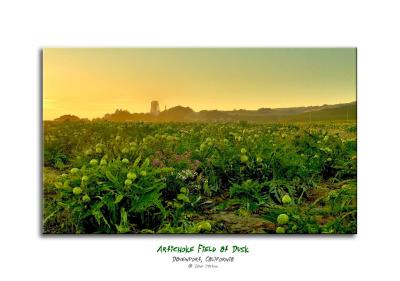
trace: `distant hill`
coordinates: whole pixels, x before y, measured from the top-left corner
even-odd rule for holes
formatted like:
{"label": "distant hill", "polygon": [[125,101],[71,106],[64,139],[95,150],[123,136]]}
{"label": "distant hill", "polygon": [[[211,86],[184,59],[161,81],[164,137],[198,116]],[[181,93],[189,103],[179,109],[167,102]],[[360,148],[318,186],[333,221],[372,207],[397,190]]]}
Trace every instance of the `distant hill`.
{"label": "distant hill", "polygon": [[158,116],[154,116],[148,113],[130,113],[125,110],[118,110],[112,114],[106,114],[103,119],[113,121],[132,121],[165,122],[175,121],[180,122],[229,122],[238,121],[261,122],[296,122],[311,121],[316,121],[355,120],[357,105],[355,102],[330,105],[311,106],[284,108],[261,108],[257,110],[247,110],[243,109],[230,111],[210,110],[203,110],[197,113],[189,107],[177,106],[160,112]]}
{"label": "distant hill", "polygon": [[62,122],[67,122],[78,121],[82,120],[78,117],[74,115],[69,115],[70,114],[66,115],[63,115],[53,120],[55,121]]}
{"label": "distant hill", "polygon": [[181,121],[183,122],[188,121],[192,121],[196,119],[196,117],[195,113],[190,107],[176,106],[164,111],[160,112],[158,116],[155,118],[159,121]]}
{"label": "distant hill", "polygon": [[109,114],[105,114],[105,116],[101,119],[105,120],[110,121],[156,121],[152,115],[144,113],[131,113],[126,110],[118,109],[113,113]]}
{"label": "distant hill", "polygon": [[[180,106],[176,106],[160,112],[157,116],[149,113],[131,113],[127,110],[118,109],[113,113],[109,114],[105,114],[103,118],[98,118],[94,120],[118,121],[116,122],[127,121],[160,122],[234,122],[238,121],[261,122],[294,122],[317,121],[355,120],[356,120],[357,106],[355,101],[350,103],[346,103],[330,105],[313,106],[282,108],[261,108],[257,110],[247,110],[243,109],[230,111],[212,110],[203,110],[197,113],[189,107]],[[76,121],[83,120],[76,116],[72,115],[64,115],[54,120],[63,122],[68,121]]]}
{"label": "distant hill", "polygon": [[356,103],[346,104],[341,106],[327,107],[325,109],[315,110],[311,110],[307,112],[286,117],[282,120],[295,122],[308,121],[327,121],[352,120],[356,120],[357,116],[357,107]]}

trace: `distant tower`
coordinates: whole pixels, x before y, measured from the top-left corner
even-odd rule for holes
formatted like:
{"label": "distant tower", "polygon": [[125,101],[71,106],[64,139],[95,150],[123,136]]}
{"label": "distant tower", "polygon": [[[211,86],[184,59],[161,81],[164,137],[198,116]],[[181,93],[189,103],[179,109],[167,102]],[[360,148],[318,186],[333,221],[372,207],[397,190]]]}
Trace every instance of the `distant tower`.
{"label": "distant tower", "polygon": [[150,114],[156,116],[158,115],[160,111],[159,106],[159,105],[158,101],[152,101],[151,104]]}

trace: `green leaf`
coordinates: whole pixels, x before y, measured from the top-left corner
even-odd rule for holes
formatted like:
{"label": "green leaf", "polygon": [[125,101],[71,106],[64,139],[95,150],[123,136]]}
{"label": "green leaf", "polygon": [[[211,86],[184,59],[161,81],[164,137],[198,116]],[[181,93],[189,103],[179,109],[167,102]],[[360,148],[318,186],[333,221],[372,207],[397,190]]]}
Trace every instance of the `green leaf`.
{"label": "green leaf", "polygon": [[141,213],[145,211],[149,208],[153,206],[157,206],[158,202],[160,202],[160,195],[161,197],[160,191],[160,187],[156,188],[147,189],[140,197],[135,198],[131,203],[132,207],[129,211],[131,212]]}
{"label": "green leaf", "polygon": [[141,168],[146,168],[150,165],[150,161],[149,158],[146,158],[143,163],[142,162]]}
{"label": "green leaf", "polygon": [[137,167],[141,159],[141,155],[139,155],[136,159],[133,164],[133,167]]}
{"label": "green leaf", "polygon": [[118,194],[115,199],[114,204],[118,204],[124,197],[124,195],[120,194]]}
{"label": "green leaf", "polygon": [[121,224],[126,225],[127,225],[127,214],[125,210],[125,208],[121,208]]}
{"label": "green leaf", "polygon": [[44,219],[43,224],[44,224],[59,211],[57,210],[53,212],[48,216]]}
{"label": "green leaf", "polygon": [[120,214],[121,212],[121,217],[120,224],[116,226],[118,233],[125,233],[129,232],[129,226],[127,216],[127,212],[126,214],[125,208],[121,208]]}
{"label": "green leaf", "polygon": [[112,183],[118,187],[120,187],[120,184],[117,178],[108,170],[106,172],[106,176]]}
{"label": "green leaf", "polygon": [[187,203],[190,203],[190,201],[188,197],[184,194],[180,193],[179,195],[178,193],[177,199]]}

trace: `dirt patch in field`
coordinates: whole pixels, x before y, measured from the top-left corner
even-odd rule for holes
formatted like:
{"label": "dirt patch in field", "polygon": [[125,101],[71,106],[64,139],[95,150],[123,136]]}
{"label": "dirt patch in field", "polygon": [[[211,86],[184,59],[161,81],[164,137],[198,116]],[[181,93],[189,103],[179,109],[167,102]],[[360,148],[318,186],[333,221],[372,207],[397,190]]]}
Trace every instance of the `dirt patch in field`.
{"label": "dirt patch in field", "polygon": [[233,213],[222,212],[220,213],[210,215],[210,218],[217,223],[223,223],[228,233],[260,233],[275,232],[275,224],[269,221],[257,216],[253,216],[247,217],[239,216]]}

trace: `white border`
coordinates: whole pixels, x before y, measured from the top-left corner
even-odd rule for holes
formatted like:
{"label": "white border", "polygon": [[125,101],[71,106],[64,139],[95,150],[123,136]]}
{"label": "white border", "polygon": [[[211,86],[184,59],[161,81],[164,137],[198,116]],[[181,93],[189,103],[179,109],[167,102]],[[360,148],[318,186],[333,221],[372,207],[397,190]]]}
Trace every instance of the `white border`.
{"label": "white border", "polygon": [[[4,1],[0,3],[1,49],[0,55],[1,133],[0,141],[1,201],[0,280],[135,280],[139,278],[188,279],[245,279],[251,278],[289,280],[349,280],[367,279],[396,280],[399,250],[398,233],[399,164],[398,104],[399,86],[398,82],[399,50],[398,35],[399,17],[395,1],[294,1],[213,1],[209,0],[197,1],[88,1]],[[358,141],[358,169],[359,234],[355,236],[297,237],[186,237],[97,237],[93,238],[59,237],[43,238],[40,234],[40,191],[39,162],[41,105],[39,89],[39,48],[56,46],[172,46],[197,46],[322,47],[358,47]],[[155,250],[161,242],[178,244],[211,243],[215,244],[232,243],[247,244],[253,253],[238,258],[238,262],[213,270],[190,270],[180,265],[172,265],[166,257],[154,254]]]}

